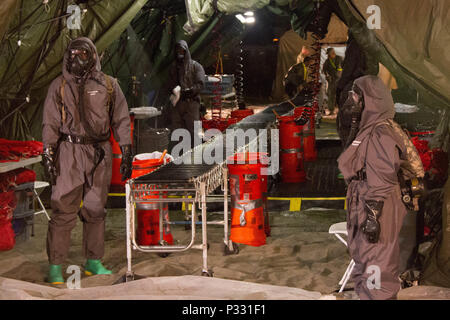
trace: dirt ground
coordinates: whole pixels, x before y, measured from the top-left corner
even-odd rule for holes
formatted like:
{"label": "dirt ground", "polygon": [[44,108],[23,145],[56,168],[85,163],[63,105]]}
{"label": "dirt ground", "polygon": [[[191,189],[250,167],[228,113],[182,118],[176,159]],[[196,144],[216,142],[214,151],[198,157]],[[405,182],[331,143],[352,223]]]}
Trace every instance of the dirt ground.
{"label": "dirt ground", "polygon": [[[333,235],[328,234],[328,229],[331,224],[345,220],[345,211],[327,210],[310,210],[298,212],[280,212],[272,213],[271,218],[272,235],[267,240],[267,244],[260,247],[241,245],[239,254],[223,256],[223,228],[219,226],[208,226],[208,240],[210,247],[208,254],[208,261],[215,277],[219,278],[290,287],[329,294],[338,288],[338,283],[350,260],[347,250]],[[0,276],[45,285],[45,278],[48,267],[45,244],[48,221],[43,214],[35,218],[35,236],[25,242],[18,242],[13,250],[0,253]],[[126,268],[125,223],[124,209],[108,209],[105,239],[106,247],[103,263],[115,273],[109,276],[82,277],[82,288],[113,284],[124,275]],[[133,252],[133,269],[138,276],[148,277],[201,275],[202,256],[201,251],[193,249],[182,253],[174,253],[165,258],[149,253]],[[82,225],[80,221],[72,232],[72,244],[67,262],[63,267],[63,271],[70,265],[82,266],[85,260],[81,253]],[[185,243],[190,239],[190,231],[186,231],[184,226],[177,225],[172,227],[173,236],[180,244]],[[171,220],[182,220],[181,212],[171,212]],[[220,214],[209,213],[208,220],[217,220],[221,218]],[[197,228],[197,243],[201,242],[201,229]]]}

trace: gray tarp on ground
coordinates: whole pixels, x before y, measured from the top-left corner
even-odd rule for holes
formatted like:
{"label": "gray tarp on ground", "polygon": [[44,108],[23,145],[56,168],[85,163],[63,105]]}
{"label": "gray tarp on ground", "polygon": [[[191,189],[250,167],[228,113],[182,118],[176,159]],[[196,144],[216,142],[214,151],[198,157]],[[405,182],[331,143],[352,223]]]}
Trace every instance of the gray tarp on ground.
{"label": "gray tarp on ground", "polygon": [[[260,284],[241,281],[229,280],[212,277],[190,276],[173,277],[157,277],[138,280],[113,286],[109,285],[86,288],[82,288],[78,290],[68,289],[60,289],[7,278],[0,277],[0,300],[12,299],[17,300],[43,299],[60,300],[218,300],[269,300],[301,300],[336,299],[331,296],[323,296],[318,292],[304,290],[297,288]],[[109,278],[101,275],[94,277],[101,278]]]}

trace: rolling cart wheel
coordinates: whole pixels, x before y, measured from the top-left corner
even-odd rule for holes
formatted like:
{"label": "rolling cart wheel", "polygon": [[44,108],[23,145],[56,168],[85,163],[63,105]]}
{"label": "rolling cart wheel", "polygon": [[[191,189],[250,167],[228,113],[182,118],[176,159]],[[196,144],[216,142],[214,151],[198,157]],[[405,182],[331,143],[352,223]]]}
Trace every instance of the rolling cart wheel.
{"label": "rolling cart wheel", "polygon": [[239,252],[239,247],[237,243],[232,242],[232,249],[230,250],[228,246],[224,244],[224,253],[225,257],[227,255],[238,254]]}
{"label": "rolling cart wheel", "polygon": [[[157,253],[161,258],[165,258],[169,256],[171,254],[166,252],[164,253]],[[160,246],[165,246],[169,244],[164,240],[162,240],[159,242]]]}
{"label": "rolling cart wheel", "polygon": [[206,271],[204,271],[202,272],[202,276],[209,277],[213,277],[213,272],[210,270]]}

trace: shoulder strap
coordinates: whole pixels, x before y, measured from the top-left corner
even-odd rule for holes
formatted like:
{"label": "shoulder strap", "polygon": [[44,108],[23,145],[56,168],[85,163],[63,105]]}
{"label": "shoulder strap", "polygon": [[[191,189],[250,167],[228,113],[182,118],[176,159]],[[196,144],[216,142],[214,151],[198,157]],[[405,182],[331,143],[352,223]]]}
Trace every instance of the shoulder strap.
{"label": "shoulder strap", "polygon": [[66,83],[66,79],[63,77],[60,88],[60,95],[62,104],[61,107],[61,115],[62,123],[64,124],[66,121],[66,114],[64,100],[64,92]]}
{"label": "shoulder strap", "polygon": [[108,95],[107,106],[111,106],[111,104],[113,101],[113,97],[114,89],[113,87],[111,78],[108,75],[104,74],[106,86],[107,91]]}
{"label": "shoulder strap", "polygon": [[106,85],[107,93],[108,94],[106,106],[109,116],[110,120],[111,123],[113,115],[114,93],[114,89],[113,84],[111,77],[105,74],[104,75]]}

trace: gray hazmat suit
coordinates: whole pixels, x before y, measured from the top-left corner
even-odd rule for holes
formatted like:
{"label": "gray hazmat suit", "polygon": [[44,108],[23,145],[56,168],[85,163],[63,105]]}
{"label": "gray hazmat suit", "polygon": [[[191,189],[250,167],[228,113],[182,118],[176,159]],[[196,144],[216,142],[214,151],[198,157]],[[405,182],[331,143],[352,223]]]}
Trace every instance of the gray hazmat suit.
{"label": "gray hazmat suit", "polygon": [[[404,141],[394,130],[392,123],[395,112],[393,100],[389,90],[383,83],[381,79],[375,76],[363,76],[353,82],[363,91],[365,105],[361,117],[358,133],[352,144],[342,153],[338,160],[339,168],[347,182],[351,180],[348,186],[347,197],[347,224],[349,253],[356,263],[352,275],[355,282],[355,290],[361,299],[395,299],[401,285],[398,277],[400,272],[400,259],[399,236],[407,211],[401,199],[401,193],[397,175],[402,161],[406,159],[406,147]],[[367,217],[364,203],[371,200],[384,202],[381,214],[378,219],[381,229],[378,243],[369,243],[362,230],[362,226]],[[355,179],[365,167],[365,174]]]}
{"label": "gray hazmat suit", "polygon": [[183,61],[176,61],[170,71],[168,88],[171,90],[177,86],[181,86],[181,97],[177,104],[172,108],[171,113],[172,130],[183,128],[188,130],[191,135],[192,141],[194,141],[194,135],[199,133],[194,132],[194,121],[200,121],[200,93],[204,86],[205,76],[205,72],[201,64],[191,58],[190,52],[186,41],[180,40],[177,45],[185,50]]}
{"label": "gray hazmat suit", "polygon": [[[89,38],[77,38],[88,44],[94,54],[96,60],[84,83],[84,94],[80,97],[80,85],[68,70],[69,50],[64,57],[62,74],[51,83],[44,106],[43,119],[43,138],[44,148],[49,147],[56,148],[56,168],[57,174],[56,183],[53,187],[51,199],[52,215],[48,230],[47,247],[49,262],[56,265],[63,263],[69,251],[71,231],[76,224],[77,214],[83,222],[83,252],[87,259],[101,259],[104,254],[105,208],[112,171],[112,155],[110,142],[108,141],[110,128],[112,128],[116,141],[122,146],[131,144],[130,129],[130,120],[127,102],[117,81],[110,78],[113,91],[111,98],[112,102],[108,107],[109,96],[107,86],[95,45]],[[68,135],[86,140],[83,142],[71,142],[64,138]],[[90,130],[86,130],[81,117],[90,124]],[[80,99],[84,99],[84,112],[80,111]],[[99,157],[97,153],[100,149],[105,156]],[[89,134],[93,130],[94,138]],[[63,86],[64,94],[60,93]]]}

